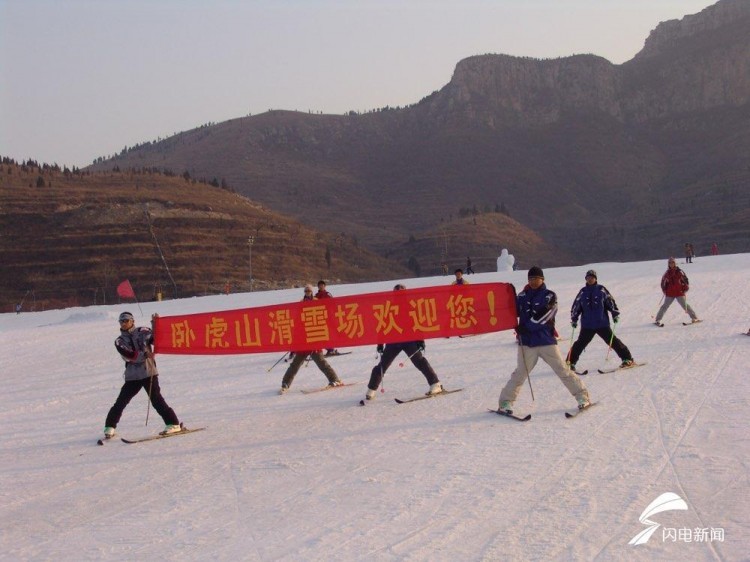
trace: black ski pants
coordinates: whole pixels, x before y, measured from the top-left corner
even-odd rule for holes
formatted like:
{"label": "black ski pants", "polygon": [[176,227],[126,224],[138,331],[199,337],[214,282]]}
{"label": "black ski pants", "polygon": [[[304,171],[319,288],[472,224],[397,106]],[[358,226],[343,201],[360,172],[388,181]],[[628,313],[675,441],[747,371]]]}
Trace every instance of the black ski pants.
{"label": "black ski pants", "polygon": [[608,326],[595,330],[593,329],[582,328],[578,338],[572,347],[568,360],[570,364],[576,364],[582,353],[595,335],[599,335],[608,345],[612,342],[612,348],[622,360],[632,360],[631,354],[628,348],[617,337],[613,337],[613,333],[610,327]]}
{"label": "black ski pants", "polygon": [[162,396],[159,385],[158,376],[155,376],[133,381],[126,381],[122,387],[116,401],[109,411],[105,423],[106,427],[116,428],[125,408],[133,398],[139,393],[141,389],[145,389],[148,394],[150,389],[151,404],[164,421],[164,424],[179,425],[179,421],[175,413]]}
{"label": "black ski pants", "polygon": [[413,364],[425,377],[429,385],[438,383],[439,379],[430,364],[421,352],[421,345],[417,342],[405,342],[403,343],[389,344],[385,345],[380,361],[372,370],[368,388],[372,390],[377,390],[382,382],[383,377],[385,373],[395,359],[402,351],[409,356]]}

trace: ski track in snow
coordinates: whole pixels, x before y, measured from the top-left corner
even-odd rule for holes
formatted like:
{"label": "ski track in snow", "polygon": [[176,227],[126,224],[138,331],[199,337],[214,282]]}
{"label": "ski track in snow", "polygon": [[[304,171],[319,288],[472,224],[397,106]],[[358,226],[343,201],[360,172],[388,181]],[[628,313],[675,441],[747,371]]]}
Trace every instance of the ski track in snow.
{"label": "ski track in snow", "polygon": [[[663,329],[651,324],[666,260],[633,264],[594,264],[545,270],[548,284],[559,296],[560,352],[569,350],[569,306],[592,266],[616,298],[623,316],[615,332],[646,367],[600,375],[594,370],[619,360],[598,337],[589,344],[578,365],[595,372],[583,378],[598,406],[571,421],[562,415],[576,403],[549,368],[541,361],[531,373],[535,402],[525,384],[514,409],[533,418],[524,424],[488,414],[515,365],[516,347],[512,332],[427,341],[427,356],[447,388],[465,388],[461,393],[399,406],[392,400],[420,395],[427,389],[423,376],[401,355],[384,376],[385,392],[361,408],[364,384],[319,394],[277,393],[286,362],[267,372],[278,356],[158,356],[163,394],[188,427],[206,426],[208,430],[167,440],[129,445],[116,441],[96,446],[104,418],[121,385],[122,364],[113,348],[118,313],[134,305],[0,315],[0,358],[7,382],[0,398],[0,515],[4,524],[0,546],[9,560],[422,560],[741,560],[750,549],[748,400],[750,339],[738,334],[750,325],[749,282],[750,254],[699,259],[684,266],[691,280],[690,303],[704,323],[684,327],[685,314],[675,302],[665,316]],[[637,519],[649,502],[669,490],[687,500],[689,511],[660,513],[654,518],[665,527],[724,527],[725,542],[665,543],[657,530],[647,545],[632,547],[626,543],[645,527]],[[147,324],[151,311],[166,315],[263,305],[299,299],[300,289],[143,304],[138,324]],[[152,409],[145,428],[146,399],[140,394],[129,405],[117,431],[126,438],[154,434],[163,423]],[[344,381],[365,383],[377,359],[369,346],[331,363]],[[325,377],[312,363],[298,373],[292,390],[323,385]],[[471,275],[471,281],[509,281],[522,288],[526,272]],[[393,282],[335,287],[339,295],[392,289]],[[443,285],[450,277],[408,280],[407,286]]]}

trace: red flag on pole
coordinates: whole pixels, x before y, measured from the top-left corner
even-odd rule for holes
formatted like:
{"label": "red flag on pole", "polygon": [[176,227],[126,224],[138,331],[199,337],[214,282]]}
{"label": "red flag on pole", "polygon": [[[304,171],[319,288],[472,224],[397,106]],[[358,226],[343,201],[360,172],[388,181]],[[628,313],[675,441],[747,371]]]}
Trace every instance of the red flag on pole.
{"label": "red flag on pole", "polygon": [[117,294],[122,298],[136,298],[134,291],[128,279],[120,283],[117,288]]}

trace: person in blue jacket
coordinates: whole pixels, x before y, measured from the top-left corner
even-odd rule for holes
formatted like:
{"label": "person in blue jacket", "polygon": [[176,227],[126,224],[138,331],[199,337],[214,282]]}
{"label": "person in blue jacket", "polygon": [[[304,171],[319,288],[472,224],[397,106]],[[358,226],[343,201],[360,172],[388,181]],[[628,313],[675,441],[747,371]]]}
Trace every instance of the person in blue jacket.
{"label": "person in blue jacket", "polygon": [[613,322],[617,324],[620,312],[612,295],[603,285],[599,285],[596,270],[588,270],[585,277],[586,284],[578,293],[571,308],[571,326],[576,329],[579,317],[581,318],[581,331],[577,340],[572,346],[568,360],[571,369],[575,370],[576,364],[581,355],[596,334],[612,348],[622,361],[621,368],[630,367],[634,363],[631,353],[622,341],[615,336],[610,326],[609,315],[611,315]]}
{"label": "person in blue jacket", "polygon": [[517,331],[519,343],[517,358],[517,366],[508,382],[502,390],[499,399],[499,409],[512,414],[512,404],[517,398],[521,387],[540,358],[550,366],[571,394],[576,398],[579,408],[583,409],[591,405],[588,391],[579,377],[568,367],[560,353],[554,333],[554,320],[558,308],[556,294],[547,288],[544,282],[543,270],[534,265],[528,272],[528,284],[516,298],[518,321]]}

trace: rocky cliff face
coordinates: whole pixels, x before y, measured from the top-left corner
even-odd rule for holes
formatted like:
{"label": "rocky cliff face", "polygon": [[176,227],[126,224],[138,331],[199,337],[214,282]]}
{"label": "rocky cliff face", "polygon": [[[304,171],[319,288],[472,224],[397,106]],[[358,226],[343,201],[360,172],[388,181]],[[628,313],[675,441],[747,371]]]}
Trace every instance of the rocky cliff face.
{"label": "rocky cliff face", "polygon": [[433,112],[458,111],[470,118],[476,118],[493,127],[505,125],[534,125],[554,123],[567,111],[583,111],[587,113],[603,113],[622,121],[644,121],[687,112],[706,110],[726,105],[739,106],[748,102],[750,94],[750,0],[723,0],[697,14],[660,24],[650,35],[643,50],[630,62],[617,66],[595,55],[580,55],[557,59],[543,60],[496,55],[470,57],[458,63],[451,81],[430,104]]}
{"label": "rocky cliff face", "polygon": [[706,32],[714,31],[727,26],[731,26],[743,19],[750,17],[750,3],[746,0],[723,0],[704,9],[700,13],[686,16],[679,20],[672,20],[660,23],[650,34],[646,40],[644,48],[636,55],[635,59],[643,59],[659,55],[679,46],[683,39]]}

